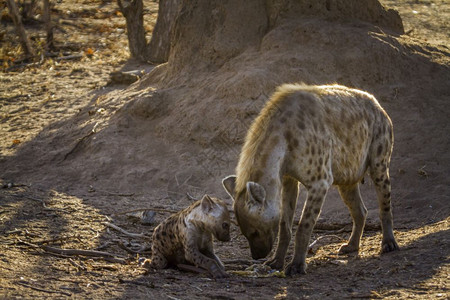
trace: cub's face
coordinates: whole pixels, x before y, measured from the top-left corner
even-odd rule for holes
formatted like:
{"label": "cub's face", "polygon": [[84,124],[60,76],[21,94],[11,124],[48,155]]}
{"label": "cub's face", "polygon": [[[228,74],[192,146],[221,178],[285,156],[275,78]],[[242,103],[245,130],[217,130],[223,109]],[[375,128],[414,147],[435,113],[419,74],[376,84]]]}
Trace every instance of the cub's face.
{"label": "cub's face", "polygon": [[214,225],[214,229],[213,233],[218,240],[221,241],[230,241],[230,217],[229,212],[227,208],[223,202],[223,206],[221,205],[217,208],[221,207],[221,212],[219,216],[216,220]]}
{"label": "cub's face", "polygon": [[220,241],[230,241],[230,215],[227,207],[225,203],[221,200],[217,198],[211,197],[205,195],[202,200],[202,211],[205,217],[206,225],[216,238]]}

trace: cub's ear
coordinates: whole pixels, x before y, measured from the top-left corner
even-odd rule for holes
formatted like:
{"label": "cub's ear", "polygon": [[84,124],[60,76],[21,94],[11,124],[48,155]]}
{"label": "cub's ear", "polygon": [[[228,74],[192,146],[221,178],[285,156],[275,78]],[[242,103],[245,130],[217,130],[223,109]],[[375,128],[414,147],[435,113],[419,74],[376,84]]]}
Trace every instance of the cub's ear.
{"label": "cub's ear", "polygon": [[246,185],[247,189],[248,198],[252,204],[263,205],[265,201],[266,196],[266,192],[264,188],[264,187],[257,183],[251,181],[246,183],[248,184]]}
{"label": "cub's ear", "polygon": [[214,203],[213,202],[213,201],[209,196],[205,194],[201,200],[201,205],[202,209],[204,212],[208,212],[211,211],[212,208]]}
{"label": "cub's ear", "polygon": [[230,195],[234,202],[235,189],[236,183],[236,178],[238,178],[234,175],[230,175],[222,180],[223,187],[225,188],[226,192]]}

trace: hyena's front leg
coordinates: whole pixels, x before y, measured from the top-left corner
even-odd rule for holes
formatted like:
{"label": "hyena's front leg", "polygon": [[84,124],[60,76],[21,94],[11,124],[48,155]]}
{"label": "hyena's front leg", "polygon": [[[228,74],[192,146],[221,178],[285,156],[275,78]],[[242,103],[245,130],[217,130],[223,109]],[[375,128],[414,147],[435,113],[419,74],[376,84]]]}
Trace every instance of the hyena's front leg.
{"label": "hyena's front leg", "polygon": [[312,231],[315,224],[320,213],[321,208],[330,185],[327,183],[321,182],[323,183],[318,183],[308,189],[308,194],[296,234],[294,256],[292,262],[287,266],[285,271],[286,275],[293,275],[298,273],[302,274],[306,274],[306,256]]}
{"label": "hyena's front leg", "polygon": [[298,186],[298,181],[294,179],[286,176],[283,180],[282,200],[281,217],[279,227],[279,236],[277,248],[275,253],[273,257],[264,263],[274,269],[282,270],[284,266],[286,253],[291,239],[292,233],[292,224],[298,196],[299,189]]}
{"label": "hyena's front leg", "polygon": [[367,214],[367,210],[363,202],[360,194],[359,183],[355,185],[349,186],[339,186],[339,191],[342,198],[350,211],[353,222],[353,226],[351,235],[349,240],[347,244],[342,245],[339,250],[339,254],[344,254],[354,252],[358,252],[360,244],[361,237],[363,233],[365,223]]}
{"label": "hyena's front leg", "polygon": [[215,278],[221,278],[228,277],[228,275],[222,267],[216,261],[216,260],[209,257],[201,253],[195,240],[193,238],[192,241],[187,241],[184,248],[185,252],[186,259],[198,267],[208,270],[211,275]]}
{"label": "hyena's front leg", "polygon": [[204,250],[201,251],[203,254],[210,258],[214,259],[219,266],[222,270],[225,270],[225,268],[219,257],[216,256],[213,249],[212,240],[211,243],[207,246],[206,246]]}

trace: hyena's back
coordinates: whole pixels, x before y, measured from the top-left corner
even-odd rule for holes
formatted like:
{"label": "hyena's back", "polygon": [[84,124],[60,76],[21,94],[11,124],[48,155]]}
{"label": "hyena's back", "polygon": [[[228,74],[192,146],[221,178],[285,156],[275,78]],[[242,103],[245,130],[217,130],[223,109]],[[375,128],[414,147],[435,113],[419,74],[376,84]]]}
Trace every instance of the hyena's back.
{"label": "hyena's back", "polygon": [[[324,86],[282,85],[272,99],[272,108],[275,113],[271,123],[279,128],[283,128],[289,151],[291,154],[287,165],[297,165],[295,172],[304,184],[318,180],[317,176],[326,176],[319,168],[323,165],[322,161],[330,161],[334,184],[342,185],[355,183],[361,179],[368,167],[371,168],[378,164],[388,165],[392,149],[393,141],[392,123],[383,109],[372,95],[364,92],[337,85]],[[317,172],[312,171],[314,167],[318,168]]]}

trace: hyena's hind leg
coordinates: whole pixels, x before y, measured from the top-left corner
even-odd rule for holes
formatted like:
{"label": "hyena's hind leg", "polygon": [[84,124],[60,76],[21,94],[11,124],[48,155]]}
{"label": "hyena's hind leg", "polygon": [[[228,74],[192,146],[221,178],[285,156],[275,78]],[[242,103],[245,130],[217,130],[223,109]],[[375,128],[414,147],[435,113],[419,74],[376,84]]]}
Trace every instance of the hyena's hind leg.
{"label": "hyena's hind leg", "polygon": [[381,252],[383,253],[398,250],[399,247],[394,236],[393,227],[393,221],[391,201],[391,184],[389,174],[389,169],[390,153],[383,158],[373,161],[370,168],[370,176],[374,183],[377,195],[379,206],[379,211],[382,229],[382,247]]}
{"label": "hyena's hind leg", "polygon": [[351,235],[348,243],[342,245],[339,250],[339,254],[344,254],[354,252],[358,252],[361,238],[363,233],[364,228],[367,214],[367,210],[362,200],[359,187],[359,183],[349,186],[339,186],[338,188],[341,196],[350,211],[353,222],[353,226]]}
{"label": "hyena's hind leg", "polygon": [[144,261],[143,266],[144,267],[148,269],[163,269],[167,267],[168,263],[168,261],[160,251],[155,247],[153,247],[152,251],[152,255],[151,259],[148,259]]}

